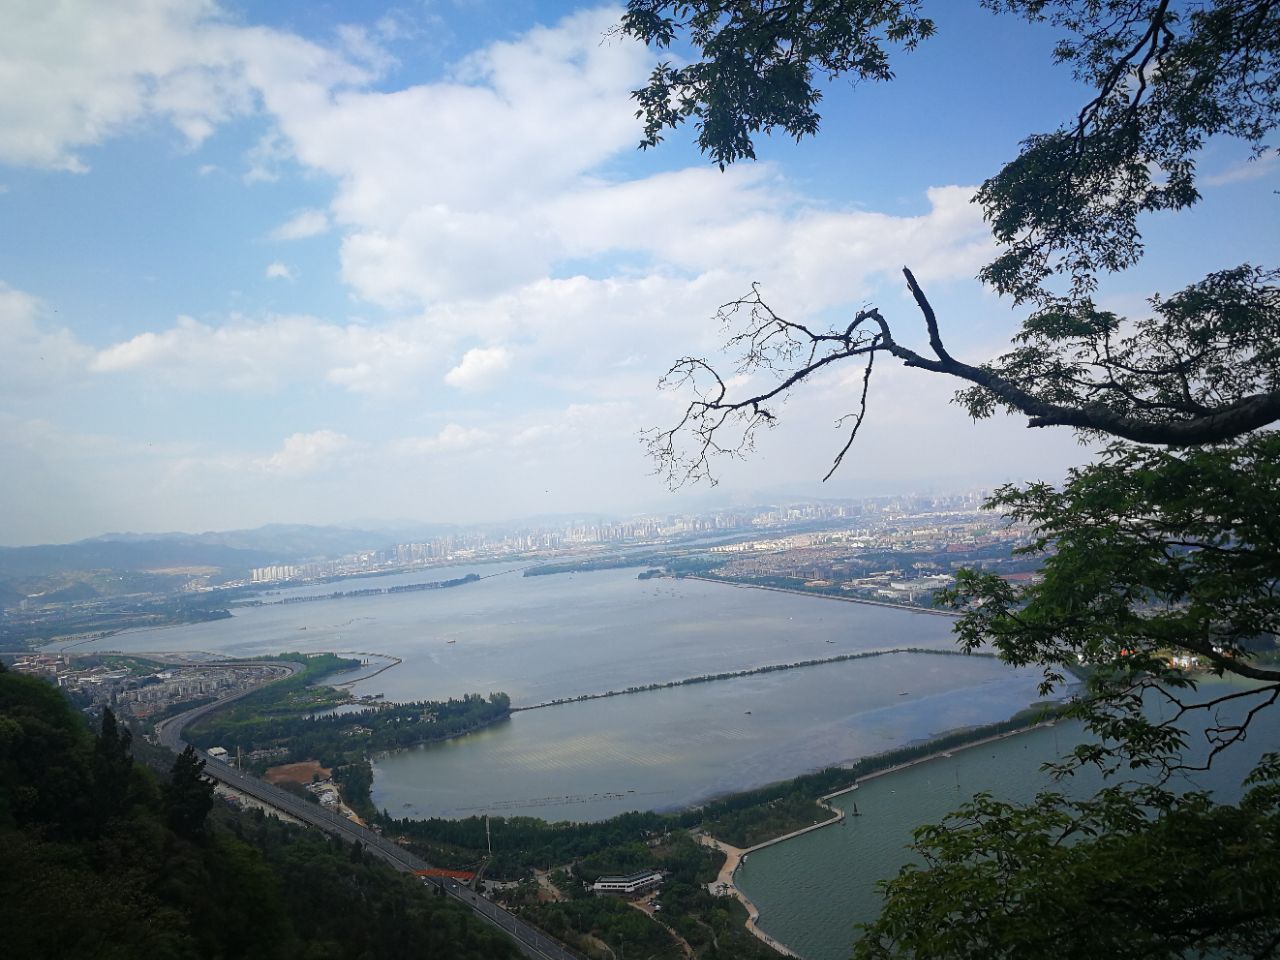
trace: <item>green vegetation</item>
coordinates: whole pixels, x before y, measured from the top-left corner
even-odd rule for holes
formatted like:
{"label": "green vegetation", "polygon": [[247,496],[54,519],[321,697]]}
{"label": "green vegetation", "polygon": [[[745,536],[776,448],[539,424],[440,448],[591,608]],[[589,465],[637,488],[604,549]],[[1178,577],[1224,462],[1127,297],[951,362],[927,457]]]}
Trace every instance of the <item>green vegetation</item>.
{"label": "green vegetation", "polygon": [[475,694],[445,701],[422,701],[374,707],[352,713],[302,716],[298,711],[311,709],[312,702],[268,714],[253,713],[236,717],[215,715],[188,731],[191,741],[199,745],[231,744],[253,750],[287,745],[291,754],[303,759],[317,759],[327,766],[351,755],[395,749],[456,736],[506,718],[510,711],[508,695],[496,692],[487,699]]}
{"label": "green vegetation", "polygon": [[[510,717],[510,701],[505,693],[492,693],[487,699],[475,693],[445,701],[424,701],[381,705],[349,713],[314,713],[346,702],[347,695],[329,686],[315,685],[315,681],[332,674],[357,668],[360,662],[325,653],[311,656],[284,655],[276,659],[302,662],[303,671],[266,686],[203,719],[185,731],[188,741],[203,748],[218,746],[249,752],[282,748],[288,752],[282,762],[315,760],[332,769],[344,797],[358,812],[368,816],[374,812],[369,800],[372,774],[368,758],[372,753],[456,737]],[[249,765],[260,772],[268,763],[256,760]]]}
{"label": "green vegetation", "polygon": [[660,960],[681,960],[685,956],[680,946],[661,926],[623,900],[613,897],[585,897],[564,902],[540,904],[535,902],[521,907],[519,912],[522,917],[593,960],[615,957],[619,951],[633,951],[635,955]]}
{"label": "green vegetation", "polygon": [[[939,314],[910,270],[902,272],[929,341],[924,353],[910,348],[900,322],[871,305],[829,328],[788,320],[754,290],[720,310],[729,327],[727,368],[762,372],[742,395],[702,357],[677,360],[665,382],[692,388],[692,397],[674,428],[648,431],[649,448],[672,484],[712,478],[712,457],[749,451],[757,431],[774,427],[787,396],[834,366],[862,365],[861,386],[837,412],[848,431],[831,469],[838,469],[863,422],[876,358],[954,379],[960,403],[977,419],[1007,410],[1033,426],[1073,428],[1101,452],[1062,483],[1003,487],[988,501],[1037,533],[1021,556],[1043,562],[1043,581],[1018,587],[981,570],[962,571],[947,598],[959,611],[962,644],[994,644],[1008,663],[1041,665],[1047,690],[1079,662],[1090,665],[1083,693],[1066,711],[1095,735],[1063,761],[1061,775],[1091,763],[1116,776],[1142,769],[1147,786],[1120,780],[1084,802],[1048,792],[1024,807],[978,797],[941,824],[915,834],[924,869],[909,865],[887,887],[885,912],[856,945],[856,957],[1271,956],[1280,942],[1280,758],[1264,754],[1240,806],[1215,805],[1203,794],[1174,792],[1177,772],[1201,768],[1188,755],[1188,717],[1208,716],[1210,758],[1246,738],[1252,718],[1280,700],[1280,671],[1260,656],[1280,632],[1280,533],[1275,510],[1280,469],[1280,269],[1202,257],[1213,270],[1170,294],[1153,294],[1138,318],[1121,317],[1101,304],[1136,300],[1131,278],[1104,293],[1103,284],[1142,260],[1145,226],[1160,214],[1168,244],[1179,226],[1169,215],[1199,203],[1203,159],[1242,147],[1255,161],[1272,153],[1280,115],[1280,3],[1251,0],[982,0],[988,11],[1056,31],[1052,55],[1083,89],[1082,103],[1023,140],[1018,153],[976,190],[999,251],[978,276],[993,292],[1029,309],[1008,353],[977,366],[957,360],[945,344]],[[892,56],[933,36],[935,0],[854,0],[754,4],[696,0],[629,0],[621,31],[659,48],[680,44],[679,64],[661,63],[635,94],[649,147],[686,120],[695,123],[700,147],[720,166],[754,156],[754,137],[777,129],[798,138],[816,133],[824,87],[835,78],[889,80]],[[1169,650],[1201,658],[1214,670],[1257,681],[1248,691],[1200,690],[1196,674],[1166,660]],[[1211,251],[1216,239],[1187,217],[1183,239]]]}
{"label": "green vegetation", "polygon": [[[339,590],[327,594],[293,595],[274,600],[248,599],[236,606],[267,606],[319,602],[336,599],[360,597],[395,595],[412,592],[421,592],[453,588],[477,582],[482,578],[477,574],[472,573],[459,578],[454,578],[441,581],[431,581],[397,585],[388,587],[369,587],[345,591]],[[404,571],[388,571],[366,575],[370,577],[395,575]]]}
{"label": "green vegetation", "polygon": [[260,960],[362,960],[369,957],[415,956],[491,960],[517,957],[515,948],[458,907],[432,895],[416,880],[396,873],[357,850],[265,817],[209,811],[211,786],[199,779],[199,760],[179,758],[166,785],[131,760],[131,734],[107,712],[96,737],[48,683],[0,670],[0,914],[6,955],[37,960],[61,960],[66,957],[253,958]]}
{"label": "green vegetation", "polygon": [[[814,802],[820,797],[853,784],[860,777],[991,736],[1021,730],[1056,716],[1062,706],[1046,704],[1026,709],[1004,721],[963,730],[859,760],[849,767],[836,767],[715,800],[694,809],[674,814],[633,812],[596,823],[550,822],[531,817],[488,817],[490,837],[486,838],[486,818],[477,816],[461,819],[396,819],[383,812],[378,818],[389,834],[405,838],[425,859],[448,866],[474,869],[482,859],[491,837],[494,853],[486,874],[497,879],[524,879],[534,870],[560,864],[589,864],[597,853],[645,844],[678,831],[699,828],[735,846],[745,847],[831,816]],[[643,859],[630,866],[614,864],[597,872],[637,869],[654,864]]]}
{"label": "green vegetation", "polygon": [[476,869],[491,841],[494,853],[485,874],[492,879],[516,880],[529,877],[534,869],[576,862],[602,850],[636,842],[643,843],[681,825],[679,819],[652,812],[630,812],[605,821],[590,823],[562,822],[551,823],[534,817],[488,817],[489,837],[486,837],[486,818],[477,816],[457,820],[392,818],[383,810],[378,819],[387,835],[402,838],[428,861],[448,867]]}
{"label": "green vegetation", "polygon": [[[538,902],[536,884],[524,884],[503,896],[524,917],[591,957],[634,955],[677,960],[685,955],[672,930],[689,944],[698,958],[730,958],[746,960],[764,960],[778,955],[745,930],[745,909],[734,899],[711,896],[706,889],[724,863],[724,854],[697,844],[686,832],[679,831],[600,849],[573,865],[572,875],[560,872],[551,878],[569,899],[565,902]],[[666,876],[657,901],[662,909],[652,918],[618,898],[593,896],[584,887],[602,875],[625,874],[645,869],[660,869]]]}
{"label": "green vegetation", "polygon": [[635,554],[612,555],[582,560],[532,566],[525,568],[522,575],[526,577],[624,568],[642,566],[651,566],[666,559],[666,555],[659,553],[637,553]]}
{"label": "green vegetation", "polygon": [[175,624],[207,622],[232,617],[224,605],[229,601],[226,595],[208,593],[178,595],[140,600],[129,598],[109,599],[90,604],[54,605],[23,611],[11,610],[6,615],[6,622],[0,626],[0,651],[23,651],[59,638],[71,638],[73,646],[76,640],[99,639],[122,630]]}
{"label": "green vegetation", "polygon": [[[857,594],[845,589],[838,583],[815,583],[804,578],[778,575],[732,576],[713,570],[695,574],[702,578],[729,583],[839,599],[849,601],[862,599]],[[935,597],[941,591],[931,590],[922,593],[913,600],[905,596],[890,598],[874,597],[876,603],[918,608],[938,612]]]}
{"label": "green vegetation", "polygon": [[800,828],[829,819],[833,815],[816,803],[819,798],[848,786],[863,777],[984,739],[1023,730],[1059,716],[1066,708],[1059,704],[1043,704],[1028,708],[1003,721],[948,733],[924,742],[898,748],[858,760],[849,767],[830,768],[787,781],[713,801],[701,808],[701,825],[708,833],[734,846],[746,848]]}
{"label": "green vegetation", "polygon": [[151,676],[159,670],[166,670],[166,665],[159,661],[136,655],[112,654],[91,654],[89,655],[77,655],[74,659],[75,669],[89,669],[99,666],[112,670],[127,670],[131,676],[138,677]]}
{"label": "green vegetation", "polygon": [[[227,730],[277,717],[285,718],[334,705],[347,699],[346,695],[331,687],[316,685],[316,681],[335,673],[359,669],[359,660],[339,657],[328,652],[315,655],[292,654],[258,657],[259,660],[301,664],[301,670],[289,677],[269,684],[240,699],[188,730],[194,744],[203,745],[203,732],[212,728]],[[232,741],[244,746],[244,741]]]}

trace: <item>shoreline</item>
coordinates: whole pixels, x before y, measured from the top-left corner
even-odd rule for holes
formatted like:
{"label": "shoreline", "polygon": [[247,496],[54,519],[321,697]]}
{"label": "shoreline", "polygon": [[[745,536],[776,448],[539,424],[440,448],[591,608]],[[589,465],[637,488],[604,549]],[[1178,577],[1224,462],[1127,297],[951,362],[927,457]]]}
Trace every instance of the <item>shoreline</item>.
{"label": "shoreline", "polygon": [[920,614],[956,618],[962,615],[956,612],[919,607],[827,593],[723,579],[689,574],[677,577],[672,575],[670,579],[694,580],[748,589],[754,589],[785,593],[794,595],[860,604]]}
{"label": "shoreline", "polygon": [[[369,680],[390,669],[403,663],[402,658],[384,654],[358,651],[353,651],[354,655],[366,657],[377,657],[390,661],[366,676],[362,676],[351,680],[328,685],[336,689],[349,688],[355,684]],[[357,700],[352,702],[361,702]]]}
{"label": "shoreline", "polygon": [[822,795],[815,802],[833,814],[829,819],[765,840],[746,848],[735,847],[701,830],[694,833],[697,841],[725,853],[726,861],[716,879],[707,887],[713,895],[732,896],[744,905],[748,912],[747,929],[760,940],[785,956],[799,958],[797,954],[759,927],[759,910],[747,895],[735,882],[736,871],[751,853],[842,822],[846,817],[846,812],[830,804],[831,799],[856,791],[865,782],[941,759],[952,757],[955,753],[1018,736],[1038,729],[1055,726],[1057,720],[1053,719],[979,738],[946,749],[942,749],[856,778],[852,784]]}

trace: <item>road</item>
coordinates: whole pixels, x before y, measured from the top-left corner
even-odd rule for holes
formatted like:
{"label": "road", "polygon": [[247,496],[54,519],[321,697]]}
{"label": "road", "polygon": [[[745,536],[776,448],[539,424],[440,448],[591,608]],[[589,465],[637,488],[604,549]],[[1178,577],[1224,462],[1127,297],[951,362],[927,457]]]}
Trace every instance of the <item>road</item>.
{"label": "road", "polygon": [[[193,748],[206,763],[204,774],[288,815],[346,841],[360,841],[366,851],[404,872],[430,869],[431,865],[403,848],[362,826],[217,760],[198,748]],[[511,936],[522,953],[533,960],[580,960],[579,956],[548,936],[481,895],[449,878],[426,878],[485,921]],[[260,686],[213,701],[157,723],[156,732],[160,743],[178,754],[188,745],[182,738],[182,731],[193,722],[257,690]],[[301,669],[299,665],[277,661],[236,661],[234,665],[284,668],[290,677]],[[233,665],[224,661],[218,661],[219,666]]]}

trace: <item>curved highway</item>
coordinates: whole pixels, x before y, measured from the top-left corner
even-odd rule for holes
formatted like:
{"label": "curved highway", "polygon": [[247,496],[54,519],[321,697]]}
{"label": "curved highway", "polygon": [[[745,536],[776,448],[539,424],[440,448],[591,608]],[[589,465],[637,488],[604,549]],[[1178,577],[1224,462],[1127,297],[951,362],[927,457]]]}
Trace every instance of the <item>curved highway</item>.
{"label": "curved highway", "polygon": [[[205,751],[192,747],[205,762],[204,774],[298,820],[348,841],[359,841],[368,852],[404,872],[430,869],[430,864],[396,844],[358,824],[212,758]],[[529,925],[493,902],[450,878],[426,878],[488,923],[511,936],[524,955],[535,960],[581,960],[578,956],[538,929]],[[192,709],[156,723],[155,730],[160,743],[178,754],[189,744],[181,738],[183,730],[195,721],[259,689],[261,685]],[[218,661],[217,666],[252,666],[284,668],[290,677],[301,670],[300,665],[278,661]]]}

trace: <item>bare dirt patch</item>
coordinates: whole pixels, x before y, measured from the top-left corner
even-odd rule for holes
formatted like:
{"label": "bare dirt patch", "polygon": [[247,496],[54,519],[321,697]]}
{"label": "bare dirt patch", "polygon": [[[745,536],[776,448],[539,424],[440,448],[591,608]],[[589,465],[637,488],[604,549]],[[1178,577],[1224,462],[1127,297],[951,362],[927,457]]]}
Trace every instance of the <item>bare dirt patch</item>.
{"label": "bare dirt patch", "polygon": [[292,782],[304,785],[311,783],[317,774],[323,781],[331,776],[331,769],[322,767],[317,760],[280,765],[268,768],[263,776],[268,783]]}

